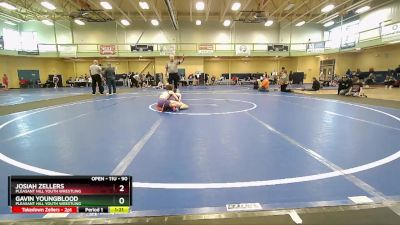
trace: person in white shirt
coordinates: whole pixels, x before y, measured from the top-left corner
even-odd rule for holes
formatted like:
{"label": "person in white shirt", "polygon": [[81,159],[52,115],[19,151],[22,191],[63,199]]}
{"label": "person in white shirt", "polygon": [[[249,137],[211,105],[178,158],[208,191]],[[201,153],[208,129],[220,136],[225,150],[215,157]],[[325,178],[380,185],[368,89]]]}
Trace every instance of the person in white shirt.
{"label": "person in white shirt", "polygon": [[187,109],[190,107],[181,101],[181,94],[173,92],[174,87],[170,84],[167,85],[166,86],[166,90],[162,92],[157,103],[157,107],[158,111],[162,112],[171,111],[175,111]]}
{"label": "person in white shirt", "polygon": [[58,85],[59,79],[57,75],[54,75],[53,78],[54,88],[58,88]]}
{"label": "person in white shirt", "polygon": [[98,85],[100,94],[104,94],[104,90],[102,78],[102,68],[98,65],[98,61],[96,60],[94,60],[92,65],[90,66],[89,71],[90,75],[92,79],[92,93],[93,95],[96,94],[96,84]]}

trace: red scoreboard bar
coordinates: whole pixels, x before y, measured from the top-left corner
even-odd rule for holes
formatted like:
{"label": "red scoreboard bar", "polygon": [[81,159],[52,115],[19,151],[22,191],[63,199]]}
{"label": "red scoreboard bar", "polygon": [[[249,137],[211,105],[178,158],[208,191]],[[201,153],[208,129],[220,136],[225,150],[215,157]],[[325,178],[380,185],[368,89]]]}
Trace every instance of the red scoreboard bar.
{"label": "red scoreboard bar", "polygon": [[129,213],[132,205],[132,180],[131,176],[113,176],[109,175],[107,176],[9,176],[8,189],[9,193],[8,204],[11,208],[12,213],[111,213]]}

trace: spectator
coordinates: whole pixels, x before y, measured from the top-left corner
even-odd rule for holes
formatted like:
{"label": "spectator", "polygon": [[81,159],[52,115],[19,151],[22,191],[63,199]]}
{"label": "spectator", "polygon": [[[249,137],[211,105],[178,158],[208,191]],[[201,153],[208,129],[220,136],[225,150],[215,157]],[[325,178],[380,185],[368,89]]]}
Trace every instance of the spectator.
{"label": "spectator", "polygon": [[347,96],[362,97],[362,96],[366,97],[363,92],[363,85],[360,79],[359,78],[355,78],[349,91],[346,95]]}
{"label": "spectator", "polygon": [[193,81],[194,77],[193,74],[190,74],[188,77],[188,81],[189,85],[193,85]]}
{"label": "spectator", "polygon": [[366,88],[369,88],[369,85],[372,85],[375,81],[376,77],[372,71],[367,78],[365,82]]}
{"label": "spectator", "polygon": [[258,90],[261,82],[258,78],[255,82],[254,80],[253,87],[253,89]]}
{"label": "spectator", "polygon": [[314,76],[313,78],[312,89],[310,90],[315,91],[321,90],[320,89],[320,83]]}
{"label": "spectator", "polygon": [[42,87],[42,84],[40,79],[37,79],[36,82],[37,87],[40,88]]}
{"label": "spectator", "polygon": [[338,95],[344,95],[348,93],[349,93],[350,90],[352,86],[352,80],[346,76],[343,76],[338,82]]}
{"label": "spectator", "polygon": [[287,90],[287,87],[289,83],[289,81],[286,69],[284,68],[286,67],[282,67],[282,69],[279,76],[279,83],[281,87],[281,92],[290,92],[290,90]]}
{"label": "spectator", "polygon": [[[115,68],[111,67],[111,63],[108,63],[107,68],[105,70],[105,75],[106,81],[108,88],[109,93],[107,94],[111,95],[116,94],[116,84],[115,79],[116,75],[115,72]],[[112,91],[111,89],[112,87]]]}
{"label": "spectator", "polygon": [[98,85],[100,94],[104,94],[104,88],[102,84],[102,69],[99,65],[97,60],[94,60],[92,65],[90,67],[90,73],[92,80],[92,93],[93,95],[96,94],[96,85]]}
{"label": "spectator", "polygon": [[389,75],[387,75],[384,81],[385,87],[385,89],[389,88],[390,89],[392,88],[396,81],[393,76],[392,77],[389,73]]}
{"label": "spectator", "polygon": [[5,87],[5,90],[8,90],[9,81],[8,80],[8,76],[5,74],[3,74],[2,82]]}
{"label": "spectator", "polygon": [[238,77],[234,76],[233,75],[232,80],[234,85],[237,85],[238,83]]}
{"label": "spectator", "polygon": [[259,89],[257,90],[264,92],[269,92],[269,83],[270,85],[269,80],[266,76],[262,81],[260,87],[259,85]]}
{"label": "spectator", "polygon": [[352,73],[350,69],[349,68],[346,72],[346,74],[350,79],[352,75]]}
{"label": "spectator", "polygon": [[59,79],[57,75],[55,75],[54,74],[53,79],[54,88],[58,88]]}
{"label": "spectator", "polygon": [[395,70],[395,72],[398,78],[400,75],[400,64]]}

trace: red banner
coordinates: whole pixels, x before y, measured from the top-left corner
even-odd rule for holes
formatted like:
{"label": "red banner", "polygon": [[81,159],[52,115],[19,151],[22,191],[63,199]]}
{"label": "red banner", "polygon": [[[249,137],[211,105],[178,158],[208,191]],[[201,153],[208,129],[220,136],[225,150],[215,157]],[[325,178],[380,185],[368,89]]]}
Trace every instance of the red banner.
{"label": "red banner", "polygon": [[116,51],[116,46],[114,45],[100,45],[100,54],[103,55],[115,55]]}
{"label": "red banner", "polygon": [[64,207],[44,206],[12,206],[12,213],[22,213],[29,214],[38,213],[42,214],[49,213],[77,213],[78,211],[78,207],[70,207],[68,206]]}

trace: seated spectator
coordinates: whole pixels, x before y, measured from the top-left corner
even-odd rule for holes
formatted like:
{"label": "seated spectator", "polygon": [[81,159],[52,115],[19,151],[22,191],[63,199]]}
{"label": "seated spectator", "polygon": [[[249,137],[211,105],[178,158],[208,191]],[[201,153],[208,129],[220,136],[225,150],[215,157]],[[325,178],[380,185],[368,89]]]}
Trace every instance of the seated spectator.
{"label": "seated spectator", "polygon": [[367,78],[365,82],[366,88],[369,88],[369,85],[373,84],[375,81],[376,77],[372,71]]}
{"label": "seated spectator", "polygon": [[72,80],[72,77],[69,77],[66,82],[66,83],[69,87],[73,87],[74,83]]}
{"label": "seated spectator", "polygon": [[40,88],[42,87],[42,84],[40,79],[37,79],[36,82],[37,87]]}
{"label": "seated spectator", "polygon": [[316,91],[320,90],[321,87],[320,82],[315,78],[317,77],[313,77],[313,79],[312,88],[310,89],[305,89],[303,90],[310,91]]}
{"label": "seated spectator", "polygon": [[362,97],[366,97],[366,96],[363,91],[363,85],[360,79],[356,78],[352,84],[352,85],[349,92],[345,95],[347,96]]}
{"label": "seated spectator", "polygon": [[270,83],[268,78],[264,78],[259,87],[258,90],[264,92],[269,92],[269,85]]}
{"label": "seated spectator", "polygon": [[216,80],[215,76],[213,76],[211,77],[211,81],[210,85],[214,85]]}
{"label": "seated spectator", "polygon": [[160,80],[155,88],[158,89],[164,89],[164,86],[162,82]]}
{"label": "seated spectator", "polygon": [[398,78],[400,75],[400,65],[395,69],[395,72],[397,75]]}
{"label": "seated spectator", "polygon": [[232,80],[234,85],[237,85],[238,83],[238,77],[234,76],[233,75]]}
{"label": "seated spectator", "polygon": [[343,76],[338,82],[338,95],[343,95],[347,94],[350,90],[350,89],[352,86],[352,80],[347,76]]}
{"label": "seated spectator", "polygon": [[193,81],[194,77],[193,74],[190,74],[188,77],[188,83],[189,85],[193,85]]}
{"label": "seated spectator", "polygon": [[254,80],[253,87],[253,89],[258,90],[261,82],[258,78],[255,82]]}
{"label": "seated spectator", "polygon": [[393,76],[390,75],[386,76],[386,77],[384,81],[385,87],[385,89],[389,88],[390,89],[392,88],[396,81]]}

